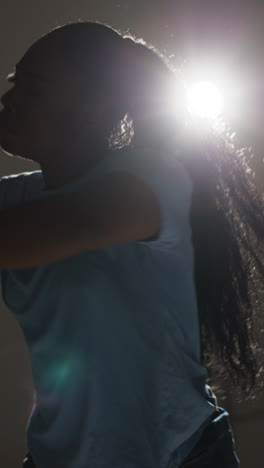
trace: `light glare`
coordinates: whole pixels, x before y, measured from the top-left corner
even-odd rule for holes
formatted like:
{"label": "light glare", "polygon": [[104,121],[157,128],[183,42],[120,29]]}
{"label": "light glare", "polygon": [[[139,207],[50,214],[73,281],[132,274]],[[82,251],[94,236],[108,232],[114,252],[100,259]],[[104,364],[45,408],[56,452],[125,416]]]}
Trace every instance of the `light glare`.
{"label": "light glare", "polygon": [[222,112],[223,106],[223,100],[221,95],[219,91],[216,86],[209,82],[203,81],[190,86],[187,92],[187,101],[188,109],[191,114],[195,116],[207,118],[211,119],[216,117]]}

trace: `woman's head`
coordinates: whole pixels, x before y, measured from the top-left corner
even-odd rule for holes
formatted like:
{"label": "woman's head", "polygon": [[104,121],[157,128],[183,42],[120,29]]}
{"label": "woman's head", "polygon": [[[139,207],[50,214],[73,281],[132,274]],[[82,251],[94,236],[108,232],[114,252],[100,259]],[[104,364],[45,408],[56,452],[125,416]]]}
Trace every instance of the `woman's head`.
{"label": "woman's head", "polygon": [[[4,114],[6,127],[1,131],[0,139],[1,146],[6,152],[35,160],[40,163],[56,155],[74,152],[75,156],[84,152],[88,154],[95,151],[100,154],[112,148],[130,144],[134,133],[137,140],[147,138],[147,132],[153,130],[153,121],[159,128],[152,132],[152,137],[162,130],[165,112],[167,116],[166,128],[168,127],[169,109],[169,99],[168,87],[172,80],[172,75],[157,53],[141,43],[125,37],[111,28],[99,23],[84,22],[68,24],[53,30],[33,44],[18,63],[15,86],[3,96],[2,102],[6,110]],[[180,101],[181,92],[179,92],[179,108],[183,106]]]}

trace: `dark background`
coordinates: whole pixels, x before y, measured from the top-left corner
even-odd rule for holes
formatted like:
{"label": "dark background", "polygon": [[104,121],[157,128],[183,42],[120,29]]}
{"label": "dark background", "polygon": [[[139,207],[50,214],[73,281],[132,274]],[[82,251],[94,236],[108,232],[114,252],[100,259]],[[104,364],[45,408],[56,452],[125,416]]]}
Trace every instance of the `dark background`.
{"label": "dark background", "polygon": [[[264,61],[263,45],[264,35],[264,3],[260,1],[223,0],[219,2],[212,0],[159,1],[155,0],[104,0],[70,1],[48,0],[44,2],[29,0],[0,0],[0,95],[9,88],[5,78],[32,43],[51,29],[61,24],[79,20],[99,20],[143,38],[168,55],[174,54],[174,62],[188,76],[212,81],[224,90],[225,106],[224,119],[236,133],[241,145],[251,147],[254,155],[250,164],[256,172],[256,183],[260,193],[264,191],[263,149],[264,145],[263,116],[264,88],[263,83]],[[20,468],[26,449],[25,427],[33,402],[33,385],[28,355],[22,334],[17,323],[1,303],[0,328],[0,373],[1,377],[0,392],[0,466],[6,468]],[[229,409],[236,438],[237,449],[241,460],[241,468],[263,468],[264,418],[264,397],[260,391],[255,399],[239,402],[234,388],[225,383],[223,387],[227,396],[221,402]],[[9,157],[1,152],[0,176],[39,169],[38,165],[20,159]],[[260,328],[262,321],[259,317]]]}

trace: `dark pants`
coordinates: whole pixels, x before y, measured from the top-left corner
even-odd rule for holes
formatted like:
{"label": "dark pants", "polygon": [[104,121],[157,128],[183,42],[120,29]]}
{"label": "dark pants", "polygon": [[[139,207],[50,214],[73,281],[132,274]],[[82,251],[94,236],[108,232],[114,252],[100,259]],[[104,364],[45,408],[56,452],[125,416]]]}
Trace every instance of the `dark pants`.
{"label": "dark pants", "polygon": [[[204,431],[199,441],[182,463],[179,468],[239,468],[239,461],[235,453],[233,436],[229,421],[229,414],[223,409],[218,407],[218,410],[214,413],[211,421]],[[29,453],[24,460],[23,467],[21,468],[36,468]]]}
{"label": "dark pants", "polygon": [[235,452],[234,440],[229,420],[229,414],[224,409],[219,407],[212,417],[212,420],[204,431],[200,439],[190,453],[181,464],[179,468],[239,468],[239,461]]}
{"label": "dark pants", "polygon": [[22,468],[36,468],[36,466],[33,461],[29,453],[28,453],[23,461],[23,463]]}

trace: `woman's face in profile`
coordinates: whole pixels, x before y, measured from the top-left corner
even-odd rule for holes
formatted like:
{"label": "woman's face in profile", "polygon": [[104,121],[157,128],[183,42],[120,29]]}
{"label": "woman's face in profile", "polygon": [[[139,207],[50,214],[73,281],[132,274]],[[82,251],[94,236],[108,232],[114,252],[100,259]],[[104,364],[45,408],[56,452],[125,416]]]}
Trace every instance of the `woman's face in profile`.
{"label": "woman's face in profile", "polygon": [[30,48],[16,66],[15,72],[6,77],[12,87],[1,99],[4,109],[0,114],[0,145],[5,152],[33,160],[40,163],[67,149],[89,142],[89,132],[95,131],[93,124],[100,120],[100,114],[104,109],[100,104],[98,96],[88,97],[88,90],[84,93],[81,88],[77,72],[63,63],[53,43],[55,38],[43,38]]}

